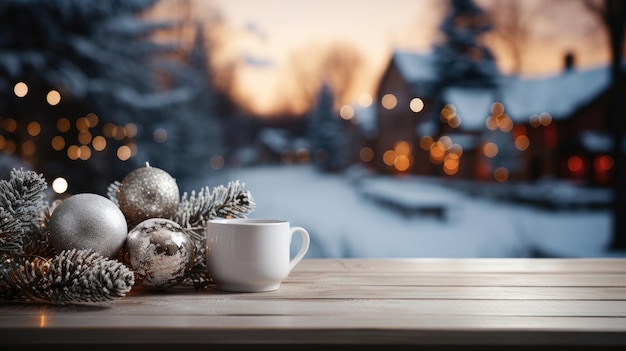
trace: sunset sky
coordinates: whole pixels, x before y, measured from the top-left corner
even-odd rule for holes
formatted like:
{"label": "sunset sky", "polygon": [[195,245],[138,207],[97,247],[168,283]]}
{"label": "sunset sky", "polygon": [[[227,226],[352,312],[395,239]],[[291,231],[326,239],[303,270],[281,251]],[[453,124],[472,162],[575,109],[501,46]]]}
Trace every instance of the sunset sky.
{"label": "sunset sky", "polygon": [[[209,17],[217,9],[229,30],[225,32],[228,37],[224,52],[230,59],[239,60],[238,83],[242,100],[258,113],[270,113],[280,99],[284,99],[285,86],[292,83],[289,69],[290,55],[310,49],[310,57],[315,57],[317,48],[339,42],[354,48],[363,56],[364,63],[354,87],[353,100],[362,92],[373,93],[377,82],[393,50],[401,49],[427,52],[431,48],[443,14],[445,1],[439,0],[296,0],[214,0],[192,2],[193,16],[200,19]],[[546,75],[556,73],[562,66],[564,53],[570,49],[576,56],[576,64],[580,67],[602,64],[608,59],[608,51],[605,37],[593,16],[584,10],[580,0],[476,0],[477,4],[487,9],[494,3],[516,1],[522,3],[530,33],[524,50],[522,75]],[[497,58],[502,72],[510,71],[510,56],[492,39],[489,44]]]}

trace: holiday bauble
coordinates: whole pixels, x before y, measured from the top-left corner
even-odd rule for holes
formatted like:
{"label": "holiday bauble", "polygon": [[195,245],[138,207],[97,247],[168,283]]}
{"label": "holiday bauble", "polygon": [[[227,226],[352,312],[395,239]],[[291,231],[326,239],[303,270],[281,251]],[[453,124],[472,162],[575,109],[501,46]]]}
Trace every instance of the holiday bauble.
{"label": "holiday bauble", "polygon": [[48,222],[49,238],[50,244],[58,251],[74,249],[91,249],[105,257],[115,258],[123,246],[127,235],[127,223],[123,214],[113,202],[104,196],[88,193],[74,195],[61,202],[53,211]]}
{"label": "holiday bauble", "polygon": [[166,289],[183,281],[193,266],[195,255],[195,247],[191,239],[181,226],[171,220],[160,218],[152,218],[142,222],[129,232],[125,245],[125,261],[135,273],[135,278],[142,286],[157,289]]}
{"label": "holiday bauble", "polygon": [[156,167],[152,167],[146,162],[146,166],[135,170],[128,174],[121,182],[118,189],[117,196],[118,205],[131,226],[135,225],[146,219],[153,218],[171,218],[175,213],[178,207],[180,194],[176,181],[172,176],[165,171]]}

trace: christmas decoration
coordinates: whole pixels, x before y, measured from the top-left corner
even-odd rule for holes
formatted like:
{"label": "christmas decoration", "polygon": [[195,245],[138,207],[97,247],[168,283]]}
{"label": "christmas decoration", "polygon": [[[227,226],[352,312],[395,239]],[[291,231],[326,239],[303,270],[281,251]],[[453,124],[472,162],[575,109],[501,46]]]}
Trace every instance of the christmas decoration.
{"label": "christmas decoration", "polygon": [[133,171],[126,176],[119,185],[117,196],[117,204],[126,218],[129,225],[133,226],[149,218],[170,218],[175,214],[179,203],[179,190],[174,178],[170,176],[167,172],[161,169],[152,167],[147,162],[145,167],[139,168]]}
{"label": "christmas decoration", "polygon": [[[193,284],[196,289],[207,287],[212,281],[206,268],[204,243],[206,222],[215,217],[244,217],[255,209],[255,204],[249,191],[238,181],[229,182],[226,186],[218,186],[211,191],[209,187],[204,187],[198,192],[184,193],[170,218],[153,218],[131,230],[132,234],[124,238],[129,242],[128,251],[123,246],[120,252],[124,262],[104,256],[95,251],[112,238],[108,236],[93,239],[95,249],[74,247],[60,252],[62,244],[52,245],[53,241],[70,235],[70,230],[63,229],[61,218],[90,218],[89,222],[98,222],[88,214],[78,215],[88,207],[102,208],[82,199],[83,206],[72,204],[71,198],[84,198],[83,194],[75,195],[64,201],[56,201],[51,204],[46,201],[44,192],[47,187],[44,177],[34,172],[13,169],[9,180],[0,180],[0,300],[25,301],[64,304],[111,301],[117,297],[122,297],[138,282],[150,288],[164,289],[186,281]],[[149,239],[140,245],[155,246],[157,242],[163,250],[152,255],[156,264],[148,265],[144,262],[137,265],[123,264],[139,252],[131,248],[135,235]],[[110,202],[104,205],[100,197],[97,201],[105,208],[117,206],[120,182],[114,181],[108,188],[107,195]],[[94,228],[89,227],[84,231],[92,233]],[[153,276],[145,275],[152,269]],[[110,220],[105,220],[107,226],[111,226]],[[168,257],[165,250],[173,254]]]}
{"label": "christmas decoration", "polygon": [[179,283],[187,277],[194,263],[195,248],[194,244],[181,226],[171,220],[160,218],[151,218],[142,222],[129,232],[125,246],[126,260],[135,272],[139,283],[145,287],[159,289],[166,289]]}
{"label": "christmas decoration", "polygon": [[133,272],[121,263],[115,260],[111,260],[89,250],[72,250],[64,251],[50,259],[46,259],[39,257],[19,256],[3,260],[0,265],[0,299],[24,301],[32,301],[41,300],[59,304],[82,302],[97,302],[108,301],[115,297],[121,297],[131,290],[134,280]]}
{"label": "christmas decoration", "polygon": [[71,196],[59,204],[52,213],[48,223],[49,237],[50,244],[58,251],[73,249],[90,249],[103,256],[113,258],[118,255],[126,239],[127,231],[127,225],[124,215],[116,205],[104,196],[88,193],[84,193]]}

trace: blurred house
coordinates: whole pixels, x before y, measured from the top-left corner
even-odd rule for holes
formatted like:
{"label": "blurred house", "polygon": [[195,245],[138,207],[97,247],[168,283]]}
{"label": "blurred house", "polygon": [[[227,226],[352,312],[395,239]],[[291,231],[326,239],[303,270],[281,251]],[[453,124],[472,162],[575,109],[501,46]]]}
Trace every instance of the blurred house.
{"label": "blurred house", "polygon": [[372,148],[373,158],[369,163],[373,168],[385,173],[409,173],[425,175],[442,175],[461,178],[504,181],[509,179],[530,180],[555,177],[580,180],[590,184],[605,185],[610,182],[609,176],[613,161],[609,154],[611,142],[607,129],[606,112],[610,82],[609,66],[578,70],[573,64],[573,56],[567,55],[562,71],[552,76],[527,79],[510,76],[502,76],[495,87],[465,86],[438,86],[432,55],[398,51],[393,54],[378,86],[374,111],[375,132],[369,131],[364,144]]}

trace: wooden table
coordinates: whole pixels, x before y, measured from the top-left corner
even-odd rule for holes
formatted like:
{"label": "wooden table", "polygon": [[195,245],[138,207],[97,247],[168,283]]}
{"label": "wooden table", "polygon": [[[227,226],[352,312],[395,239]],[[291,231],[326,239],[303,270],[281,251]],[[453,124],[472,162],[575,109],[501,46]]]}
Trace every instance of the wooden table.
{"label": "wooden table", "polygon": [[[165,292],[152,292],[135,288],[128,296],[106,305],[55,306],[51,305],[1,303],[0,308],[0,350],[23,349],[49,350],[51,345],[58,345],[56,349],[115,350],[216,350],[234,344],[244,349],[264,350],[296,345],[327,349],[333,345],[345,349],[388,349],[392,346],[413,350],[436,349],[532,349],[538,346],[626,350],[626,259],[309,259],[301,262],[278,291],[267,293],[227,293],[212,289],[198,291],[189,286],[179,286]],[[34,349],[32,344],[49,344]],[[138,348],[147,343],[151,348]]]}

